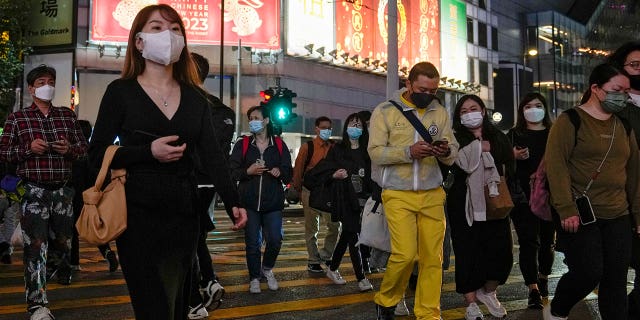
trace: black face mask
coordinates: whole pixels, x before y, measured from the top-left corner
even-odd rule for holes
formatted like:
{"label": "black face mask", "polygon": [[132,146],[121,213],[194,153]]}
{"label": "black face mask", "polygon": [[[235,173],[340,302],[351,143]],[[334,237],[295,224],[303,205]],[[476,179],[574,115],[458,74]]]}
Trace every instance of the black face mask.
{"label": "black face mask", "polygon": [[428,93],[419,93],[413,92],[415,93],[411,93],[410,97],[412,101],[416,106],[418,108],[423,109],[429,106],[430,103],[434,100],[438,99],[435,95]]}
{"label": "black face mask", "polygon": [[630,82],[630,87],[634,89],[635,90],[640,90],[640,75],[631,75],[629,76]]}

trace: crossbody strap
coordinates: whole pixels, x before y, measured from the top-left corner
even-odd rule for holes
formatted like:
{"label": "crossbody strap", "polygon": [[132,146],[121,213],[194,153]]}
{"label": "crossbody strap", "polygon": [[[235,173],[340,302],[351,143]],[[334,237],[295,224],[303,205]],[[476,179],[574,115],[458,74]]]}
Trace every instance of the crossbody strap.
{"label": "crossbody strap", "polygon": [[388,101],[393,104],[407,119],[421,136],[425,142],[432,143],[433,139],[429,134],[425,127],[416,116],[411,109],[409,110],[405,110],[398,104],[394,101],[390,100]]}

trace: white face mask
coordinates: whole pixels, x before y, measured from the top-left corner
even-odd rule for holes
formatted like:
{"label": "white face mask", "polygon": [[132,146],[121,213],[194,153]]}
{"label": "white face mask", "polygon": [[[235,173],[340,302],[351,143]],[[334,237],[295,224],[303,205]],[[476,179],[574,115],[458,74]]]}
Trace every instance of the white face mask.
{"label": "white face mask", "polygon": [[185,45],[183,36],[175,33],[169,30],[166,30],[158,33],[146,33],[140,32],[136,35],[143,40],[144,47],[142,51],[142,57],[166,66],[179,60],[180,56]]}
{"label": "white face mask", "polygon": [[545,114],[545,110],[541,108],[531,108],[523,111],[524,118],[529,122],[533,123],[537,123],[541,122],[544,118]]}
{"label": "white face mask", "polygon": [[461,115],[461,124],[466,127],[472,129],[477,128],[481,126],[483,122],[483,117],[482,112],[476,111],[478,112],[471,112]]}
{"label": "white face mask", "polygon": [[55,92],[55,87],[46,84],[35,89],[35,97],[36,97],[44,101],[50,101],[53,99]]}

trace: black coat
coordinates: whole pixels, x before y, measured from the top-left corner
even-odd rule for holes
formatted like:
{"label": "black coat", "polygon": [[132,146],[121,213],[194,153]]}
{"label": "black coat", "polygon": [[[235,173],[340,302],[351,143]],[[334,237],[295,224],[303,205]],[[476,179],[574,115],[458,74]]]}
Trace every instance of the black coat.
{"label": "black coat", "polygon": [[243,144],[242,139],[238,140],[233,149],[230,159],[231,177],[235,180],[239,182],[238,189],[240,196],[240,201],[243,207],[257,211],[266,212],[280,210],[284,209],[284,193],[283,184],[290,183],[292,176],[292,172],[291,157],[287,146],[282,140],[282,153],[281,155],[272,136],[268,147],[264,150],[263,157],[265,164],[268,168],[278,167],[280,171],[280,175],[277,179],[267,172],[259,176],[255,175],[247,175],[246,169],[260,157],[260,151],[256,145],[254,136],[251,136],[246,155],[242,155]]}
{"label": "black coat", "polygon": [[304,177],[312,177],[311,181],[316,181],[320,184],[324,184],[330,186],[330,193],[325,196],[330,196],[332,205],[331,210],[332,221],[341,221],[343,230],[360,233],[361,225],[361,213],[362,209],[359,203],[359,198],[366,198],[371,194],[370,163],[369,157],[363,149],[365,161],[365,176],[363,179],[363,185],[364,189],[361,194],[357,194],[350,179],[333,179],[332,176],[335,171],[342,168],[348,170],[350,175],[354,173],[349,170],[349,165],[352,161],[345,150],[344,146],[342,144],[332,147],[326,158],[322,160],[313,168],[306,173]]}

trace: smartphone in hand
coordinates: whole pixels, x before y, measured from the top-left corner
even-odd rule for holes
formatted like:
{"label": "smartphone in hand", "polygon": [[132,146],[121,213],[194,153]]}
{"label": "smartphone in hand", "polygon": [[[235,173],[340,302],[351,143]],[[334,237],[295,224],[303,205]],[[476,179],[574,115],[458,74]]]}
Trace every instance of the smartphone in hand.
{"label": "smartphone in hand", "polygon": [[432,142],[432,145],[436,147],[446,147],[448,145],[448,141],[446,140],[437,140]]}

